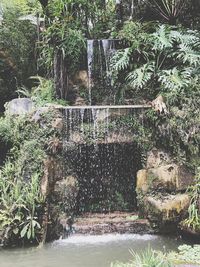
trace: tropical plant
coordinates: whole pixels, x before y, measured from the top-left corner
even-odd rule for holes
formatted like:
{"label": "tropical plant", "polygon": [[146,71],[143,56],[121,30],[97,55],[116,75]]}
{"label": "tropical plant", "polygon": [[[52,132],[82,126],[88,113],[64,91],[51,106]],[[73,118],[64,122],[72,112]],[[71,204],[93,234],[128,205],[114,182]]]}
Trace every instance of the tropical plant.
{"label": "tropical plant", "polygon": [[186,0],[143,0],[146,1],[150,6],[150,7],[154,8],[158,14],[160,14],[162,18],[164,18],[168,23],[172,23],[172,24],[176,23],[176,20],[181,13],[185,4]]}
{"label": "tropical plant", "polygon": [[1,96],[0,107],[1,112],[4,108],[3,106],[5,102],[11,99],[16,96],[15,90],[16,90],[18,86],[24,86],[22,85],[30,86],[28,79],[30,75],[36,75],[36,70],[35,43],[37,38],[36,27],[27,21],[23,21],[19,20],[20,14],[17,9],[13,8],[7,9],[6,7],[3,14],[3,20],[2,24],[0,28],[0,81],[1,87],[0,92]]}
{"label": "tropical plant", "polygon": [[184,263],[191,264],[200,264],[200,245],[196,245],[192,246],[188,245],[182,245],[178,247],[178,252],[170,252],[168,255],[169,259],[170,259],[174,262],[178,264]]}
{"label": "tropical plant", "polygon": [[[130,84],[134,90],[140,91],[143,90],[144,94],[149,93],[149,98],[155,97],[158,92],[169,93],[170,91],[175,94],[179,94],[181,90],[190,86],[196,82],[199,76],[200,43],[200,37],[197,31],[175,29],[166,25],[159,25],[156,31],[149,33],[141,31],[140,33],[135,29],[137,28],[141,30],[143,26],[131,22],[128,27],[126,24],[124,30],[125,33],[130,32],[127,36],[127,41],[132,43],[130,47],[120,51],[114,55],[111,66],[115,77],[122,77],[121,72],[126,73],[125,82]],[[121,34],[120,34],[120,36],[126,36]]]}
{"label": "tropical plant", "polygon": [[139,254],[137,253],[132,250],[130,251],[133,258],[130,262],[125,264],[121,263],[113,263],[112,262],[111,267],[147,267],[145,266],[152,267],[172,267],[174,266],[171,261],[168,260],[167,255],[166,255],[161,252],[152,250],[153,249],[148,248],[146,251],[141,254]]}
{"label": "tropical plant", "polygon": [[16,239],[25,238],[30,239],[33,241],[40,236],[39,228],[40,229],[39,219],[37,216],[37,209],[42,206],[45,200],[40,192],[39,181],[39,176],[36,172],[31,178],[31,181],[28,182],[19,177],[21,170],[22,166],[20,166],[16,163],[11,163],[11,161],[7,161],[5,165],[1,170],[0,175],[0,199],[1,203],[0,216],[0,229],[4,234],[2,242],[5,245],[10,243],[12,239]]}
{"label": "tropical plant", "polygon": [[9,9],[16,9],[22,14],[35,14],[41,10],[41,6],[39,4],[37,0],[1,0],[1,4],[3,8],[4,9],[8,8]]}
{"label": "tropical plant", "polygon": [[189,191],[191,194],[191,200],[190,205],[188,209],[188,218],[183,222],[183,226],[184,225],[190,229],[191,229],[194,231],[200,231],[200,212],[199,208],[200,196],[199,198],[200,192],[200,168],[198,168],[194,183],[193,185],[189,187]]}

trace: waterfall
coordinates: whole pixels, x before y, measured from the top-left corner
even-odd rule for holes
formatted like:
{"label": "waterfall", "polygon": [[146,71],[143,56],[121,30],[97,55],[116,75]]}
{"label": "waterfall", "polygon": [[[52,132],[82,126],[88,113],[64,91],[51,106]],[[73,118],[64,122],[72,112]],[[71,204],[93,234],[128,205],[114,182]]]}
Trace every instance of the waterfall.
{"label": "waterfall", "polygon": [[140,132],[131,125],[144,124],[143,116],[146,106],[88,106],[80,107],[68,107],[64,108],[63,113],[64,126],[63,133],[63,165],[69,167],[69,173],[76,177],[79,188],[79,192],[76,205],[78,211],[105,211],[134,209],[136,206],[135,183],[136,172],[141,168],[141,156],[140,149],[133,138],[137,139]]}
{"label": "waterfall", "polygon": [[106,39],[102,39],[104,40],[88,40],[87,43],[87,49],[88,71],[88,80],[89,100],[89,104],[91,105],[93,101],[92,96],[92,88],[94,87],[103,88],[107,90],[111,91],[112,87],[112,81],[110,73],[110,61],[116,50],[116,40]]}
{"label": "waterfall", "polygon": [[92,90],[92,66],[93,58],[94,54],[93,47],[94,40],[88,40],[87,43],[87,55],[88,61],[87,59],[88,63],[88,82],[89,98],[89,105],[93,104],[92,103],[91,88]]}
{"label": "waterfall", "polygon": [[133,138],[138,135],[138,130],[133,128],[127,131],[126,123],[129,124],[130,122],[135,120],[143,126],[144,124],[143,115],[146,108],[149,108],[149,106],[139,106],[95,106],[73,107],[66,107],[63,112],[63,116],[65,123],[65,129],[63,134],[68,143],[69,142],[80,144],[84,144],[88,142],[95,144],[102,143],[131,142]]}
{"label": "waterfall", "polygon": [[116,40],[107,39],[103,39],[105,40],[102,40],[102,43],[104,52],[104,56],[106,64],[106,72],[107,84],[110,88],[112,85],[112,78],[110,72],[110,62],[113,55],[115,54],[116,50]]}

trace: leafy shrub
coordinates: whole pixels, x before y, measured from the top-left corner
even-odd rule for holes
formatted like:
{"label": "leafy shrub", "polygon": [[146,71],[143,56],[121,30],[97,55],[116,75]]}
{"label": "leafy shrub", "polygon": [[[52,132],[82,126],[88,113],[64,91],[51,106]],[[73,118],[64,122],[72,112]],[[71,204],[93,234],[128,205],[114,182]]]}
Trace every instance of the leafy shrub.
{"label": "leafy shrub", "polygon": [[192,246],[188,245],[182,245],[178,247],[178,253],[174,252],[169,253],[168,257],[172,260],[178,264],[182,263],[195,264],[200,264],[200,245],[196,245]]}
{"label": "leafy shrub", "polygon": [[42,77],[38,76],[30,77],[30,79],[34,81],[36,85],[31,88],[31,90],[26,89],[28,88],[23,87],[18,89],[17,91],[18,95],[28,97],[32,99],[36,106],[41,107],[45,105],[50,103],[64,105],[68,105],[68,103],[66,100],[62,99],[56,99],[54,85],[53,81],[50,79],[46,79]]}
{"label": "leafy shrub", "polygon": [[[41,218],[39,218],[38,210],[40,210],[44,203],[45,199],[40,192],[40,180],[42,173],[42,167],[45,156],[43,148],[36,138],[31,140],[27,140],[29,133],[29,127],[25,128],[26,122],[26,117],[17,117],[15,118],[7,116],[5,118],[1,118],[0,125],[0,137],[4,142],[8,142],[11,144],[9,154],[10,154],[0,171],[0,229],[3,234],[1,240],[5,246],[17,242],[21,242],[23,237],[25,242],[26,240],[35,241],[35,238],[39,240],[40,232],[40,224]],[[20,133],[23,131],[23,138]],[[32,127],[32,134],[34,130],[34,127]],[[38,135],[40,131],[36,131]]]}
{"label": "leafy shrub", "polygon": [[174,265],[168,260],[166,255],[161,252],[158,252],[148,248],[146,251],[141,254],[138,254],[133,251],[131,251],[132,257],[133,255],[133,260],[132,260],[128,263],[125,264],[121,263],[113,263],[112,262],[111,267],[147,267],[145,266],[152,267],[173,267]]}
{"label": "leafy shrub", "polygon": [[123,30],[118,37],[125,38],[130,43],[130,47],[119,51],[113,58],[111,66],[115,77],[121,79],[124,75],[126,73],[125,83],[129,83],[132,87],[132,89],[138,93],[146,94],[146,98],[152,99],[160,92],[169,96],[171,101],[180,94],[182,90],[198,84],[199,72],[197,70],[199,65],[200,51],[200,37],[198,32],[189,30],[176,28],[166,25],[159,25],[155,30],[155,25],[136,23],[131,22],[126,24],[125,25]]}
{"label": "leafy shrub", "polygon": [[2,112],[4,108],[3,106],[5,102],[11,99],[16,96],[15,90],[17,89],[17,86],[21,86],[25,84],[26,86],[30,86],[28,78],[32,75],[35,75],[36,71],[35,44],[37,36],[36,31],[36,27],[28,21],[24,21],[18,20],[21,14],[18,7],[17,9],[14,4],[15,8],[4,8],[3,21],[0,30],[0,85],[1,83],[0,90],[1,98],[0,105],[0,109]]}
{"label": "leafy shrub", "polygon": [[189,191],[191,195],[191,200],[190,205],[188,211],[189,217],[182,223],[186,226],[191,229],[195,231],[200,231],[200,209],[199,205],[200,201],[200,167],[199,169],[198,167],[197,172],[195,179],[195,183],[191,186],[189,187]]}
{"label": "leafy shrub", "polygon": [[36,243],[40,242],[43,236],[43,218],[44,208],[46,204],[46,199],[42,194],[40,188],[41,179],[44,174],[43,171],[44,160],[46,159],[48,151],[48,144],[50,137],[58,134],[56,129],[52,129],[51,124],[53,115],[51,111],[47,114],[41,115],[44,123],[46,127],[40,127],[40,124],[30,122],[30,118],[26,116],[11,117],[8,115],[0,120],[0,137],[2,141],[8,142],[11,144],[4,164],[0,170],[0,241],[5,245],[13,245],[25,243]]}

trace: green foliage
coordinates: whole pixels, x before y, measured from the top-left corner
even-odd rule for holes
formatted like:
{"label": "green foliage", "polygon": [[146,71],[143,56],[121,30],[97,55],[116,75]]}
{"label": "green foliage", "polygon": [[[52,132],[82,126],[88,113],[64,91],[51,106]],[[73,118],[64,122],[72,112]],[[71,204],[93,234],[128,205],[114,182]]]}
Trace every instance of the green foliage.
{"label": "green foliage", "polygon": [[26,237],[34,241],[40,233],[39,232],[40,226],[38,220],[39,220],[37,212],[35,212],[35,209],[41,209],[44,199],[40,192],[39,181],[39,174],[35,172],[32,176],[30,181],[26,181],[21,177],[19,177],[17,173],[21,167],[16,163],[12,163],[9,160],[2,169],[0,173],[0,198],[1,202],[0,217],[0,230],[4,232],[3,242],[9,243],[11,238],[20,240],[20,237]]}
{"label": "green foliage", "polygon": [[178,264],[182,263],[193,264],[200,264],[200,245],[196,245],[192,246],[188,245],[182,245],[178,247],[179,252],[178,253],[174,252],[169,253],[168,258],[169,258],[174,262]]}
{"label": "green foliage", "polygon": [[[0,134],[1,140],[11,143],[10,156],[0,171],[0,201],[1,205],[0,214],[0,230],[4,233],[3,240],[6,244],[16,239],[19,243],[20,237],[25,237],[34,241],[40,235],[39,228],[39,216],[38,211],[42,206],[45,200],[40,191],[40,180],[42,173],[42,167],[45,154],[43,149],[36,137],[33,139],[27,140],[29,134],[29,127],[25,128],[26,122],[26,118],[22,117],[13,118],[8,116],[4,118],[1,118],[0,125]],[[20,233],[24,228],[26,224],[27,233],[20,236]],[[32,135],[36,128],[31,127]],[[36,131],[40,136],[40,132]],[[23,136],[21,133],[23,130]]]}
{"label": "green foliage", "polygon": [[129,263],[123,264],[125,263],[113,263],[112,262],[111,267],[147,267],[145,266],[152,267],[173,267],[174,265],[168,260],[166,255],[161,252],[158,252],[148,248],[146,251],[141,254],[138,254],[133,251],[131,251],[132,257],[133,255],[133,261],[132,259]]}
{"label": "green foliage", "polygon": [[50,104],[50,103],[54,104],[58,104],[67,106],[68,105],[67,101],[66,101],[62,99],[56,99],[55,94],[54,84],[52,80],[50,79],[46,79],[42,77],[38,76],[34,76],[29,78],[32,80],[33,80],[36,86],[33,86],[30,91],[28,89],[24,87],[20,88],[15,92],[17,92],[19,96],[31,98],[37,107],[41,107],[46,105],[44,104]]}
{"label": "green foliage", "polygon": [[40,6],[38,1],[36,0],[1,0],[1,5],[2,3],[3,8],[14,8],[18,10],[21,14],[35,14],[40,11],[41,11],[41,6]]}
{"label": "green foliage", "polygon": [[[163,94],[177,94],[182,90],[195,85],[198,84],[199,75],[200,37],[198,32],[189,30],[184,30],[164,25],[160,25],[155,30],[151,27],[143,24],[130,22],[129,24],[125,24],[123,31],[119,36],[124,37],[131,45],[130,47],[119,51],[113,58],[111,67],[113,71],[114,76],[120,79],[126,74],[124,82],[129,83],[134,91],[143,93],[148,98],[155,97],[158,92],[163,92]],[[175,95],[172,96],[173,99]]]}
{"label": "green foliage", "polygon": [[165,19],[167,22],[171,23],[175,23],[176,21],[176,20],[181,13],[183,8],[186,1],[184,0],[147,0],[147,3],[159,13],[161,17]]}
{"label": "green foliage", "polygon": [[81,31],[74,26],[71,30],[70,24],[67,20],[61,21],[56,20],[43,32],[43,40],[40,44],[40,50],[41,50],[39,62],[42,65],[46,66],[49,71],[52,70],[55,51],[61,51],[63,59],[66,61],[67,69],[68,74],[72,74],[79,69],[80,60],[83,54],[86,50],[86,44],[85,40]]}
{"label": "green foliage", "polygon": [[4,246],[5,245],[16,245],[16,244],[41,242],[42,232],[42,216],[44,207],[46,200],[41,192],[40,185],[41,179],[43,175],[44,161],[47,156],[48,144],[52,136],[58,134],[56,129],[52,129],[51,124],[53,115],[50,111],[47,115],[41,115],[41,118],[46,126],[41,128],[39,124],[32,122],[30,124],[30,118],[25,116],[11,117],[8,115],[0,119],[0,139],[4,142],[10,143],[10,149],[5,162],[0,171],[0,230],[1,234],[0,238]]}
{"label": "green foliage", "polygon": [[18,9],[9,8],[11,9],[5,9],[4,14],[4,19],[0,28],[0,95],[1,93],[0,109],[2,112],[4,103],[15,96],[15,91],[18,86],[29,85],[28,77],[35,74],[36,70],[35,45],[37,35],[36,34],[36,27],[27,21],[19,21],[20,13]]}
{"label": "green foliage", "polygon": [[[156,29],[151,25],[131,22],[126,24],[120,35],[125,38],[130,42],[130,47],[120,51],[113,57],[112,67],[115,78],[115,82],[123,81],[122,86],[129,84],[132,88],[133,93],[133,97],[140,95],[148,101],[154,99],[159,94],[164,95],[170,113],[160,115],[151,110],[147,112],[144,125],[147,131],[148,139],[158,147],[162,147],[173,153],[176,158],[181,162],[185,161],[190,167],[198,166],[199,148],[199,123],[200,119],[198,110],[200,95],[200,89],[199,85],[200,79],[199,67],[200,39],[199,33],[195,31],[180,29],[166,25],[159,25]],[[127,78],[123,79],[124,75]]]}
{"label": "green foliage", "polygon": [[[191,229],[198,232],[199,230],[200,232],[200,215],[199,204],[200,198],[199,200],[200,190],[200,168],[198,168],[197,171],[194,184],[191,186],[190,185],[189,191],[191,195],[191,200],[190,205],[188,211],[189,217],[182,223],[186,226],[190,229]],[[199,261],[200,263],[200,258]]]}

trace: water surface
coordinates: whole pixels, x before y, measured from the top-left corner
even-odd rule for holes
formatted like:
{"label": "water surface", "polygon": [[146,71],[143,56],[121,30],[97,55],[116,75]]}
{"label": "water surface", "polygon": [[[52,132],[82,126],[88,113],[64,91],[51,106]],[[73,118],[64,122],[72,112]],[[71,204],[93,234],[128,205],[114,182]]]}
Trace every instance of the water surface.
{"label": "water surface", "polygon": [[152,248],[165,251],[176,249],[183,241],[169,237],[146,235],[129,234],[121,235],[108,234],[110,235],[94,236],[72,236],[68,239],[56,241],[41,248],[12,249],[10,250],[0,250],[0,267],[109,267],[112,261],[119,261],[126,262],[132,258],[129,251],[131,249],[137,252],[141,252],[150,245]]}

